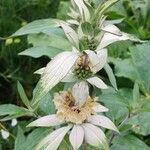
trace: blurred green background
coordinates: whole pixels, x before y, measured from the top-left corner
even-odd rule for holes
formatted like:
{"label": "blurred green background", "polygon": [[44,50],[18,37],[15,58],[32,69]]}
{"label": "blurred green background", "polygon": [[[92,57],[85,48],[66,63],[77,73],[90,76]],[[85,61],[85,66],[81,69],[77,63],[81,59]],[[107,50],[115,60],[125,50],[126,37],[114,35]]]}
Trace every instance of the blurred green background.
{"label": "blurred green background", "polygon": [[[0,43],[0,104],[3,103],[17,103],[17,97],[16,86],[17,80],[24,84],[28,96],[32,95],[31,94],[32,89],[37,80],[35,76],[34,77],[33,72],[42,66],[46,64],[49,59],[48,58],[34,59],[28,57],[18,56],[18,53],[30,46],[27,44],[26,37],[22,38],[23,37],[19,38],[10,39],[6,40],[6,41],[1,38]],[[57,17],[62,18],[64,12],[65,14],[67,10],[62,7],[64,7],[66,3],[64,1],[56,0],[0,0],[0,37],[7,37],[9,36],[21,27],[26,24],[32,21],[37,19],[48,18],[55,18]],[[59,12],[64,9],[63,13],[59,13]]]}

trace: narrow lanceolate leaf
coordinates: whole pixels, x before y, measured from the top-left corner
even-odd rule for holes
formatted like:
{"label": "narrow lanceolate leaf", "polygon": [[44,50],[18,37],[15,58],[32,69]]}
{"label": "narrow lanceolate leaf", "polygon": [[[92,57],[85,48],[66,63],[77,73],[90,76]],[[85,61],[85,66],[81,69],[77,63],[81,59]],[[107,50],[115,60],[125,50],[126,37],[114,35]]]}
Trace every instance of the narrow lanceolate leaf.
{"label": "narrow lanceolate leaf", "polygon": [[49,29],[53,28],[58,27],[57,21],[59,20],[56,19],[40,19],[42,20],[37,20],[30,23],[21,28],[12,35],[13,36],[20,36],[22,35],[31,34],[43,32],[48,32],[49,30]]}
{"label": "narrow lanceolate leaf", "polygon": [[79,82],[78,82],[73,86],[72,91],[73,96],[75,99],[75,104],[80,107],[83,105],[89,96],[89,88],[87,82],[83,81]]}
{"label": "narrow lanceolate leaf", "polygon": [[55,56],[59,53],[64,51],[64,50],[50,46],[37,46],[29,48],[24,51],[18,54],[21,55],[30,56],[34,58],[38,58],[42,56],[48,56],[49,58],[53,58]]}
{"label": "narrow lanceolate leaf", "polygon": [[19,126],[18,128],[17,137],[16,137],[14,150],[21,150],[25,149],[25,146],[24,148],[26,139],[23,132],[23,131]]}
{"label": "narrow lanceolate leaf", "polygon": [[77,33],[69,26],[70,25],[64,22],[59,22],[60,25],[63,29],[69,41],[77,48],[79,48],[79,39]]}
{"label": "narrow lanceolate leaf", "polygon": [[37,146],[35,150],[57,150],[59,146],[67,132],[71,129],[71,126],[66,126],[68,127],[63,127],[56,130],[51,133],[42,140]]}
{"label": "narrow lanceolate leaf", "polygon": [[97,8],[96,12],[97,16],[100,12],[100,16],[101,15],[109,8],[118,1],[120,0],[109,0],[107,1],[102,5],[100,4],[101,5]]}
{"label": "narrow lanceolate leaf", "polygon": [[75,150],[78,149],[80,149],[78,148],[82,145],[84,137],[84,131],[82,127],[83,126],[78,125],[74,125],[74,126],[70,134],[69,139],[71,144]]}
{"label": "narrow lanceolate leaf", "polygon": [[0,105],[0,121],[3,121],[12,120],[12,119],[24,116],[33,116],[33,113],[27,109],[23,108],[24,107],[20,107],[10,104],[3,104],[5,105]]}
{"label": "narrow lanceolate leaf", "polygon": [[23,103],[24,103],[25,106],[27,106],[27,108],[30,108],[30,104],[29,99],[28,99],[22,86],[19,81],[17,84],[18,91]]}
{"label": "narrow lanceolate leaf", "polygon": [[91,117],[89,121],[91,123],[95,125],[103,127],[108,129],[115,130],[113,131],[120,132],[118,130],[112,121],[108,118],[104,116],[100,115],[95,115],[91,116]]}
{"label": "narrow lanceolate leaf", "polygon": [[54,113],[53,115],[50,115],[42,117],[34,121],[27,126],[28,127],[35,127],[33,126],[38,127],[47,127],[60,125],[62,123],[57,117]]}
{"label": "narrow lanceolate leaf", "polygon": [[109,148],[107,142],[106,137],[103,131],[99,128],[89,123],[86,123],[82,125],[84,130],[85,138],[84,138],[86,143],[87,143],[95,147],[101,147],[102,145],[103,149],[108,150],[109,150]]}
{"label": "narrow lanceolate leaf", "polygon": [[78,57],[78,55],[76,53],[72,52],[65,52],[58,54],[46,67],[42,76],[36,87],[35,92],[33,98],[32,104],[35,105],[42,97],[46,95],[49,91],[50,90],[63,79],[70,70],[76,61]]}
{"label": "narrow lanceolate leaf", "polygon": [[104,68],[107,74],[110,81],[110,82],[115,89],[116,90],[118,90],[115,76],[113,72],[113,71],[109,65],[110,64],[106,64]]}
{"label": "narrow lanceolate leaf", "polygon": [[84,2],[84,0],[74,0],[75,3],[78,7],[81,15],[84,20],[85,18],[85,21],[89,21],[90,17],[90,13],[87,7]]}

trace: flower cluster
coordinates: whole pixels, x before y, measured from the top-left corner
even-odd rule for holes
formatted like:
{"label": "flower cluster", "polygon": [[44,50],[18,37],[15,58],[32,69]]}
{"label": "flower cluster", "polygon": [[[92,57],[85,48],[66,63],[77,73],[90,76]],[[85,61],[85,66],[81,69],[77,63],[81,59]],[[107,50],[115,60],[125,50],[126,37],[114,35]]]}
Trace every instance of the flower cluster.
{"label": "flower cluster", "polygon": [[[108,24],[104,15],[105,10],[117,0],[113,0],[112,2],[108,1],[106,5],[98,6],[96,9],[92,7],[88,0],[72,0],[72,6],[68,15],[72,18],[66,22],[57,20],[57,27],[62,28],[68,40],[72,46],[72,50],[63,52],[57,55],[48,63],[46,67],[35,72],[41,74],[41,78],[37,85],[36,90],[34,94],[33,101],[33,106],[37,104],[41,98],[42,98],[55,86],[60,82],[73,82],[73,87],[67,91],[62,91],[55,94],[53,99],[57,113],[42,117],[33,122],[28,125],[28,127],[52,127],[57,126],[57,129],[55,130],[47,136],[37,145],[36,150],[56,150],[67,133],[69,134],[69,139],[72,146],[75,150],[79,149],[84,142],[97,147],[101,146],[105,149],[109,149],[106,137],[103,131],[98,127],[101,127],[113,130],[119,132],[113,123],[110,119],[101,114],[108,111],[108,109],[100,104],[97,97],[93,97],[89,90],[89,85],[95,87],[99,89],[107,89],[108,86],[105,84],[103,80],[99,77],[98,73],[107,63],[108,56],[107,51],[107,46],[117,41],[126,40],[130,39],[133,40],[135,39],[129,35],[125,33],[120,31],[116,26],[112,24]],[[80,11],[75,11],[78,9]]]}
{"label": "flower cluster", "polygon": [[[99,113],[106,112],[108,111],[108,109],[97,102],[98,98],[92,98],[89,96],[88,85],[84,82],[79,82],[81,83],[77,83],[73,86],[72,91],[62,91],[58,93],[55,94],[54,99],[54,103],[57,111],[56,114],[52,114],[47,116],[42,117],[33,122],[28,125],[28,127],[36,126],[37,127],[47,127],[63,125],[63,127],[58,128],[47,136],[37,145],[36,149],[39,150],[43,149],[44,150],[56,149],[60,146],[59,145],[67,133],[68,131],[69,135],[69,139],[72,146],[75,150],[79,149],[83,142],[84,141],[89,144],[95,146],[103,146],[105,149],[109,147],[108,146],[106,137],[104,133],[98,126],[113,130],[117,132],[119,132],[111,120]],[[69,133],[70,129],[72,131]]]}

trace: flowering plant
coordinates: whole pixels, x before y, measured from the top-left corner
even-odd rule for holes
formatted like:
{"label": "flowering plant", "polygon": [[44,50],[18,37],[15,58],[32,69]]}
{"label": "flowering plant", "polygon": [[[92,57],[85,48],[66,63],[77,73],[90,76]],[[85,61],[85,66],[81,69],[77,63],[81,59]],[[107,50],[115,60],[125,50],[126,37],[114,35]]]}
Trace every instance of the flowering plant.
{"label": "flowering plant", "polygon": [[[3,116],[2,121],[5,121],[24,116],[27,116],[31,118],[26,126],[29,131],[36,127],[41,130],[50,129],[32,147],[32,149],[39,150],[52,150],[63,149],[62,145],[65,141],[70,149],[78,150],[79,149],[98,148],[108,150],[112,144],[112,141],[115,136],[121,136],[120,131],[123,123],[129,118],[127,106],[129,104],[124,104],[122,98],[123,92],[118,94],[118,90],[115,77],[109,63],[110,62],[114,64],[118,62],[117,61],[108,57],[108,47],[115,42],[129,40],[129,41],[142,43],[143,42],[134,36],[121,31],[112,21],[107,21],[106,10],[117,2],[119,0],[109,0],[104,3],[99,3],[97,7],[92,5],[91,0],[71,0],[71,5],[68,14],[69,18],[66,21],[58,19],[51,19],[39,20],[28,24],[17,31],[12,36],[28,35],[28,39],[33,45],[33,47],[21,52],[20,55],[26,55],[35,56],[34,52],[37,50],[42,49],[40,56],[45,55],[49,56],[50,60],[46,66],[34,72],[40,75],[40,78],[33,92],[32,100],[29,100],[25,93],[23,88],[19,82],[18,85],[18,90],[21,98],[26,108],[9,105],[13,111],[8,113],[4,113]],[[43,113],[45,108],[51,109],[48,114],[40,114],[39,112],[42,106]],[[9,132],[2,128],[2,136],[7,139]],[[138,84],[135,84],[133,93],[139,93],[139,88]],[[119,99],[116,107],[113,102],[114,94]],[[103,77],[103,71],[107,74],[108,79]],[[43,46],[41,43],[47,41],[48,39],[48,44]],[[135,101],[132,107],[137,108],[137,104]],[[117,109],[117,105],[124,108],[121,113],[119,106]],[[114,110],[114,116],[110,116]],[[134,94],[133,99],[138,95]],[[103,94],[99,96],[98,93],[102,93]],[[107,104],[107,99],[110,100]],[[136,75],[137,79],[140,77]],[[139,85],[143,83],[140,81]],[[61,89],[57,87],[62,86]],[[109,106],[112,104],[113,108]],[[130,125],[133,124],[131,120]],[[126,114],[121,116],[122,113]]]}

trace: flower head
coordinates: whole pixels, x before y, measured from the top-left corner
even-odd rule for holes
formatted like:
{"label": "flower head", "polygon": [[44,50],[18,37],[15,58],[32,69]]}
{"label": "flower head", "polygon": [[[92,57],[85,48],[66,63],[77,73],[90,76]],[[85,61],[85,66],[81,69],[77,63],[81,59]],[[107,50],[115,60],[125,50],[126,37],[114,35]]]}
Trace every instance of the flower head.
{"label": "flower head", "polygon": [[113,130],[118,132],[118,130],[110,119],[98,113],[106,112],[109,110],[108,109],[97,102],[97,98],[93,98],[89,96],[89,94],[86,82],[81,82],[83,83],[78,83],[79,85],[75,85],[72,90],[73,91],[63,91],[55,94],[54,99],[54,103],[57,111],[56,114],[54,114],[42,117],[33,122],[28,125],[30,127],[35,126],[42,127],[46,127],[62,125],[64,126],[59,128],[55,130],[46,137],[37,145],[36,150],[39,150],[43,148],[45,150],[56,150],[59,146],[64,137],[68,132],[69,134],[69,139],[71,144],[74,149],[77,149],[82,145],[83,141],[84,141],[94,146],[102,146],[106,149],[108,149],[108,146],[105,134],[104,133],[98,126]]}

